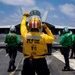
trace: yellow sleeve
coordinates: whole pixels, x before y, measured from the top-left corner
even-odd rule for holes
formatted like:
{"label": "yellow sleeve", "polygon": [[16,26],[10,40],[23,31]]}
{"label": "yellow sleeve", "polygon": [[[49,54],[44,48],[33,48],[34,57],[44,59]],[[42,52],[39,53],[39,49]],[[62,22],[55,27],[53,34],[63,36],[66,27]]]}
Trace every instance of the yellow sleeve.
{"label": "yellow sleeve", "polygon": [[23,35],[28,32],[26,25],[26,21],[27,17],[25,16],[23,16],[21,23],[20,29],[21,35]]}
{"label": "yellow sleeve", "polygon": [[50,43],[54,42],[54,36],[49,28],[47,27],[45,30],[47,34],[45,35],[45,39],[46,43]]}
{"label": "yellow sleeve", "polygon": [[48,35],[54,38],[54,36],[49,28],[47,27],[45,30]]}

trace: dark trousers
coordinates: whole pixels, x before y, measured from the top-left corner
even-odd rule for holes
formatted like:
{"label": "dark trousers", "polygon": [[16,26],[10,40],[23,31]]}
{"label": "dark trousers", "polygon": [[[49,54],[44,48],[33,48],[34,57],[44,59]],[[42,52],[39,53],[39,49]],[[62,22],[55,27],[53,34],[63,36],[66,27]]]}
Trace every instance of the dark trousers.
{"label": "dark trousers", "polygon": [[51,54],[52,52],[52,44],[47,44],[48,52],[49,53]]}
{"label": "dark trousers", "polygon": [[48,73],[50,73],[48,68],[47,63],[45,58],[35,59],[27,58],[25,59],[24,60],[23,65],[22,74],[20,75],[35,75],[35,71],[38,75],[51,75]]}
{"label": "dark trousers", "polygon": [[63,54],[65,62],[65,67],[63,68],[70,68],[69,61],[69,57],[70,47],[66,47],[68,48],[63,48],[64,52]]}
{"label": "dark trousers", "polygon": [[17,47],[8,47],[9,51],[8,53],[10,58],[9,64],[9,68],[16,66],[15,65],[15,60],[17,53]]}

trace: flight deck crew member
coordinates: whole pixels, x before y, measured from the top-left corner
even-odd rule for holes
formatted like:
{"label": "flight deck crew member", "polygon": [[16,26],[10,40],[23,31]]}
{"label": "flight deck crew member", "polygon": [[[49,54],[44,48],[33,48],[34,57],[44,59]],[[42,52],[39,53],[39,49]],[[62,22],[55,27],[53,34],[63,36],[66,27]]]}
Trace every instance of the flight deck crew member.
{"label": "flight deck crew member", "polygon": [[[45,25],[47,24],[44,24],[42,25],[40,20],[38,16],[35,15],[29,19],[28,25],[26,28],[26,24],[27,16],[28,18],[30,14],[27,12],[25,12],[22,19],[21,24],[20,28],[21,26],[21,34],[23,41],[23,49],[24,59],[25,57],[23,64],[23,68],[21,74],[22,75],[35,75],[35,71],[37,74],[38,75],[50,75],[50,74],[47,64],[45,57],[47,57],[45,55],[47,52],[47,43],[52,43],[54,41],[54,37],[51,31],[52,30],[48,30],[50,29]],[[42,33],[44,32],[39,32],[39,28],[40,30],[42,26],[43,26],[45,30],[47,33],[48,34]],[[36,10],[35,11],[36,13]]]}
{"label": "flight deck crew member", "polygon": [[8,44],[7,45],[6,51],[9,55],[10,58],[8,70],[7,71],[9,72],[14,71],[16,67],[15,64],[15,60],[17,53],[17,48],[20,43],[20,41],[19,37],[16,33],[15,34],[16,30],[14,26],[11,26],[10,29],[9,33],[5,36],[4,42]]}
{"label": "flight deck crew member", "polygon": [[69,57],[70,47],[72,46],[72,42],[71,33],[70,33],[68,28],[66,26],[63,30],[63,34],[60,39],[60,42],[59,42],[62,46],[62,53],[64,57],[65,63],[65,65],[63,69],[61,70],[64,71],[69,71],[70,70]]}

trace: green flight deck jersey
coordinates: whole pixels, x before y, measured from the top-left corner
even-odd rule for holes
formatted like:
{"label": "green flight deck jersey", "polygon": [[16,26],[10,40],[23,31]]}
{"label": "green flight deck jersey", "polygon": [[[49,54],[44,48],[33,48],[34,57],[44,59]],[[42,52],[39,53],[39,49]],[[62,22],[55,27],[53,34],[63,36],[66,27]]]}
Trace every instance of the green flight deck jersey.
{"label": "green flight deck jersey", "polygon": [[62,37],[61,37],[59,42],[62,46],[63,47],[68,47],[72,46],[75,41],[75,36],[73,34],[69,33],[64,33],[66,34],[62,35]]}
{"label": "green flight deck jersey", "polygon": [[4,42],[7,43],[7,46],[18,46],[16,45],[20,44],[20,40],[18,35],[12,32],[8,33],[5,37]]}

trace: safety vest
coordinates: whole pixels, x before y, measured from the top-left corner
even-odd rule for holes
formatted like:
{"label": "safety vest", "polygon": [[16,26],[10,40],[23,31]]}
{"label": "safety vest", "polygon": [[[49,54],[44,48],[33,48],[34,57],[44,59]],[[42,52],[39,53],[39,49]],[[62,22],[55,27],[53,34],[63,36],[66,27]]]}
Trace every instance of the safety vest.
{"label": "safety vest", "polygon": [[46,53],[47,53],[47,43],[52,43],[54,41],[54,37],[50,30],[48,29],[50,28],[47,28],[45,29],[47,33],[48,34],[46,34],[42,32],[28,32],[26,25],[26,16],[23,16],[22,23],[21,21],[21,25],[20,29],[21,27],[20,31],[21,29],[21,34],[23,42],[23,53],[26,59],[27,58],[32,57],[36,59],[40,58],[44,58]]}

